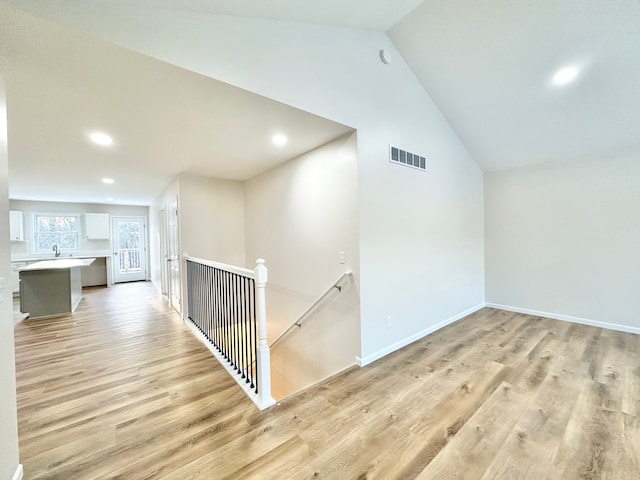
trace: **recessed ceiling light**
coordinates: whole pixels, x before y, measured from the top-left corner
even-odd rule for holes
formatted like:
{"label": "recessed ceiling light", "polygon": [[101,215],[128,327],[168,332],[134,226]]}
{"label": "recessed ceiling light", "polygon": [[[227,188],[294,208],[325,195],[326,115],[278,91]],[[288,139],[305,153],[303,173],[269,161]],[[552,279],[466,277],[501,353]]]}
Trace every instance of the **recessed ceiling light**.
{"label": "recessed ceiling light", "polygon": [[106,184],[113,184],[114,182],[115,181],[111,178],[102,178],[102,182]]}
{"label": "recessed ceiling light", "polygon": [[113,144],[113,140],[112,137],[104,133],[99,132],[95,132],[91,134],[90,135],[90,139],[95,143],[102,146],[109,146]]}
{"label": "recessed ceiling light", "polygon": [[553,75],[552,79],[552,83],[557,86],[562,86],[570,83],[575,80],[577,76],[579,71],[578,67],[574,66],[567,66],[560,69]]}
{"label": "recessed ceiling light", "polygon": [[110,202],[114,201],[114,198],[112,197],[108,197],[107,196],[106,201]]}
{"label": "recessed ceiling light", "polygon": [[288,140],[286,136],[281,134],[277,134],[272,137],[272,141],[274,145],[279,146],[283,146],[287,144]]}

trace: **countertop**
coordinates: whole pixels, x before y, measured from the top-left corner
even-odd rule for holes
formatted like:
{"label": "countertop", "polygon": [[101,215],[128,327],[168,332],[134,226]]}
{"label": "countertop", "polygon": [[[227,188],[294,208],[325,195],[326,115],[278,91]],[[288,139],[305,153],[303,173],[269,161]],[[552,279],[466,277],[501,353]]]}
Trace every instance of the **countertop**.
{"label": "countertop", "polygon": [[58,269],[63,269],[77,267],[89,266],[96,258],[63,258],[61,259],[40,261],[20,268],[17,270],[22,271],[45,270]]}
{"label": "countertop", "polygon": [[47,256],[43,256],[37,257],[38,256],[28,257],[17,257],[11,259],[11,263],[33,262],[48,261],[54,261],[76,259],[86,259],[107,258],[112,256],[110,254],[102,253],[95,254],[88,254],[66,255],[62,255],[58,257]]}

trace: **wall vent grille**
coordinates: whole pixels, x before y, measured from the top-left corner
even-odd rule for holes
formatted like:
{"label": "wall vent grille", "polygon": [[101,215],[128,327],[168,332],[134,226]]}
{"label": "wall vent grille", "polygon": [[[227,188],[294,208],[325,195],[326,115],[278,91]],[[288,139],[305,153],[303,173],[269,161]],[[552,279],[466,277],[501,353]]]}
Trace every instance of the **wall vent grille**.
{"label": "wall vent grille", "polygon": [[426,171],[426,158],[417,154],[406,151],[396,147],[390,145],[390,150],[389,154],[390,162],[410,167],[424,171]]}

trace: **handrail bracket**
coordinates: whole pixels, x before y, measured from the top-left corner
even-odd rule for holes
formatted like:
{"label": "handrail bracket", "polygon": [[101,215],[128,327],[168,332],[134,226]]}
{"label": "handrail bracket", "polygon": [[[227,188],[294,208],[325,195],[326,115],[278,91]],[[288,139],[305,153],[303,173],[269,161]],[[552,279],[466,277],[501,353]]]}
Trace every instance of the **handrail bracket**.
{"label": "handrail bracket", "polygon": [[336,282],[332,285],[319,297],[299,316],[297,320],[286,329],[271,343],[270,347],[272,348],[278,343],[292,330],[294,326],[296,326],[301,329],[302,323],[305,318],[335,287],[340,293],[343,287],[340,283],[344,277],[351,276],[353,272],[347,271],[340,276]]}

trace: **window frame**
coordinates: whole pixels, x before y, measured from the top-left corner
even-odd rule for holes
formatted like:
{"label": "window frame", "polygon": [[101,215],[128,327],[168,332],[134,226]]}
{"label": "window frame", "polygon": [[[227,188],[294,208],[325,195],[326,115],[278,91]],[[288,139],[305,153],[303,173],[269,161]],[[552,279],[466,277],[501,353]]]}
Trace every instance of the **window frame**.
{"label": "window frame", "polygon": [[32,251],[36,254],[51,253],[52,249],[40,249],[38,240],[40,235],[46,234],[38,232],[38,217],[75,217],[75,231],[71,232],[52,232],[58,234],[63,233],[68,234],[75,233],[75,248],[62,248],[59,242],[55,242],[60,252],[76,252],[80,250],[81,232],[82,227],[81,222],[82,213],[73,212],[32,212],[31,217],[32,234],[33,246]]}

